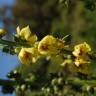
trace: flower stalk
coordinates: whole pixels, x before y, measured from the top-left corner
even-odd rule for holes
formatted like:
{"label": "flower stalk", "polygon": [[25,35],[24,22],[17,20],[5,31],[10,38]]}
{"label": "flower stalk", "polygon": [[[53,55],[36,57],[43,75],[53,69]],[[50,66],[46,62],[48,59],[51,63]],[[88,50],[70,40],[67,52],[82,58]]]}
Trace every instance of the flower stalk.
{"label": "flower stalk", "polygon": [[[72,78],[70,78],[66,80],[68,84],[79,85],[87,85],[96,86],[96,80],[82,80],[78,78],[74,77]],[[22,84],[22,82],[23,81],[18,81],[18,82],[14,80],[15,81],[11,80],[8,80],[0,79],[0,86],[14,86]],[[35,84],[37,83],[28,82],[30,81],[27,81],[23,82],[26,86],[26,84],[33,86],[37,85]]]}
{"label": "flower stalk", "polygon": [[0,39],[0,44],[5,45],[11,46],[22,47],[22,46],[26,47],[30,47],[30,45],[26,43],[16,42],[6,40]]}
{"label": "flower stalk", "polygon": [[70,84],[79,85],[87,85],[96,86],[96,80],[82,80],[78,78],[74,77],[76,78],[72,78],[68,80],[69,85]]}
{"label": "flower stalk", "polygon": [[0,86],[12,86],[17,85],[17,82],[16,81],[8,80],[0,79]]}

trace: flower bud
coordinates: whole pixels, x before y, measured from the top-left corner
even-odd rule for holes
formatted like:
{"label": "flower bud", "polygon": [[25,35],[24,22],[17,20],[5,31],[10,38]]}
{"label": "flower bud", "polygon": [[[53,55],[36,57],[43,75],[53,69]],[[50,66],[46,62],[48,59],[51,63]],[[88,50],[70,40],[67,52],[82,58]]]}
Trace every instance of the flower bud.
{"label": "flower bud", "polygon": [[4,36],[6,33],[5,29],[1,28],[0,29],[0,36]]}
{"label": "flower bud", "polygon": [[62,84],[63,82],[63,78],[59,77],[61,78],[58,78],[58,84]]}
{"label": "flower bud", "polygon": [[14,50],[16,54],[17,53],[18,54],[20,52],[21,48],[20,47],[16,47]]}
{"label": "flower bud", "polygon": [[54,78],[51,83],[53,86],[58,84],[58,82],[56,78]]}

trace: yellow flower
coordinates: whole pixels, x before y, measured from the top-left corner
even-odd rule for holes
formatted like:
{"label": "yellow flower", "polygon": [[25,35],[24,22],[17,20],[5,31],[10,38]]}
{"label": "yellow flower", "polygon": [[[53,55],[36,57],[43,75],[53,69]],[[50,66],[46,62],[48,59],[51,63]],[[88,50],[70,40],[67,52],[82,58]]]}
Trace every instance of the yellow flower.
{"label": "yellow flower", "polygon": [[56,44],[57,42],[56,43],[56,38],[50,35],[45,36],[41,41],[40,40],[38,47],[38,52],[39,50],[40,54],[45,55],[49,54],[54,55],[52,54],[57,54],[59,51]]}
{"label": "yellow flower", "polygon": [[5,29],[1,28],[0,29],[0,36],[2,36],[6,34],[6,33]]}
{"label": "yellow flower", "polygon": [[83,54],[85,54],[91,51],[91,47],[85,42],[84,43],[77,45],[74,47],[73,55],[77,57]]}
{"label": "yellow flower", "polygon": [[23,28],[22,27],[21,31],[19,25],[17,28],[17,35],[18,35],[25,38],[26,40],[30,37],[31,33],[31,31],[29,27],[30,26],[27,26]]}
{"label": "yellow flower", "polygon": [[22,64],[29,64],[31,59],[31,54],[24,49],[26,48],[22,48],[18,56],[20,61],[21,61]]}
{"label": "yellow flower", "polygon": [[36,42],[38,38],[37,38],[36,34],[34,34],[30,36],[27,40],[28,42],[33,44],[34,43]]}
{"label": "yellow flower", "polygon": [[17,30],[17,35],[24,38],[26,40],[32,43],[36,42],[37,41],[37,37],[36,34],[32,34],[31,30],[30,30],[29,26],[27,26],[23,28],[20,30],[19,25],[16,30]]}
{"label": "yellow flower", "polygon": [[26,51],[31,54],[31,59],[34,64],[40,56],[40,55],[37,48],[33,47],[34,48],[26,48]]}
{"label": "yellow flower", "polygon": [[22,48],[18,56],[22,64],[30,64],[31,62],[35,63],[33,62],[37,62],[35,61],[39,58],[39,54],[37,49],[35,48]]}
{"label": "yellow flower", "polygon": [[90,60],[88,56],[86,54],[85,56],[81,56],[76,58],[75,61],[75,65],[78,67],[83,64],[89,64],[90,62]]}

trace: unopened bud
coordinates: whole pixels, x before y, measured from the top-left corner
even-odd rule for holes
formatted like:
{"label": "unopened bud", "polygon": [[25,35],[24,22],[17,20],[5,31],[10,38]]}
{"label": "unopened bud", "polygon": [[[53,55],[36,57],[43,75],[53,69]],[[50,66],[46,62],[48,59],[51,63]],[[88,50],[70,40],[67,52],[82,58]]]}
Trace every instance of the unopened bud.
{"label": "unopened bud", "polygon": [[14,50],[16,54],[17,53],[18,54],[20,52],[21,48],[20,47],[16,47]]}
{"label": "unopened bud", "polygon": [[63,78],[59,77],[61,78],[58,78],[58,84],[62,84],[63,82]]}
{"label": "unopened bud", "polygon": [[1,28],[0,29],[0,35],[3,36],[7,33],[6,32],[5,29]]}

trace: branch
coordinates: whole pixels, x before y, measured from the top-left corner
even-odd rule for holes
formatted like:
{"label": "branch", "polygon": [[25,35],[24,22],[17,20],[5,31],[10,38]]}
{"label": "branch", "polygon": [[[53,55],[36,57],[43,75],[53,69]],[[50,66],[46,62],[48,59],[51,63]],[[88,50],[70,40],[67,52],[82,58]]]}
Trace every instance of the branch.
{"label": "branch", "polygon": [[[25,81],[26,82],[19,81],[19,82],[11,80],[6,80],[0,79],[0,86],[14,86],[22,84],[26,84],[25,85],[27,84],[33,86],[33,88],[37,88],[36,87],[38,88],[38,84],[35,83],[37,82],[33,83],[35,82],[31,82]],[[68,84],[81,85],[87,85],[96,86],[96,80],[82,80],[78,78],[70,78],[66,80],[68,83]]]}
{"label": "branch", "polygon": [[87,85],[96,86],[96,80],[82,80],[78,78],[71,78],[73,79],[69,79],[68,82],[70,84],[79,85],[84,86],[82,85]]}
{"label": "branch", "polygon": [[8,80],[0,79],[0,86],[15,86],[25,84],[26,85],[30,85],[31,87],[31,89],[37,89],[39,86],[39,84],[35,82],[28,81],[20,80],[17,81],[13,80]]}
{"label": "branch", "polygon": [[21,47],[20,46],[30,47],[30,45],[26,43],[22,43],[18,42],[9,41],[1,39],[0,40],[0,44],[11,46]]}
{"label": "branch", "polygon": [[12,86],[17,85],[17,82],[12,80],[6,80],[0,79],[0,86]]}

